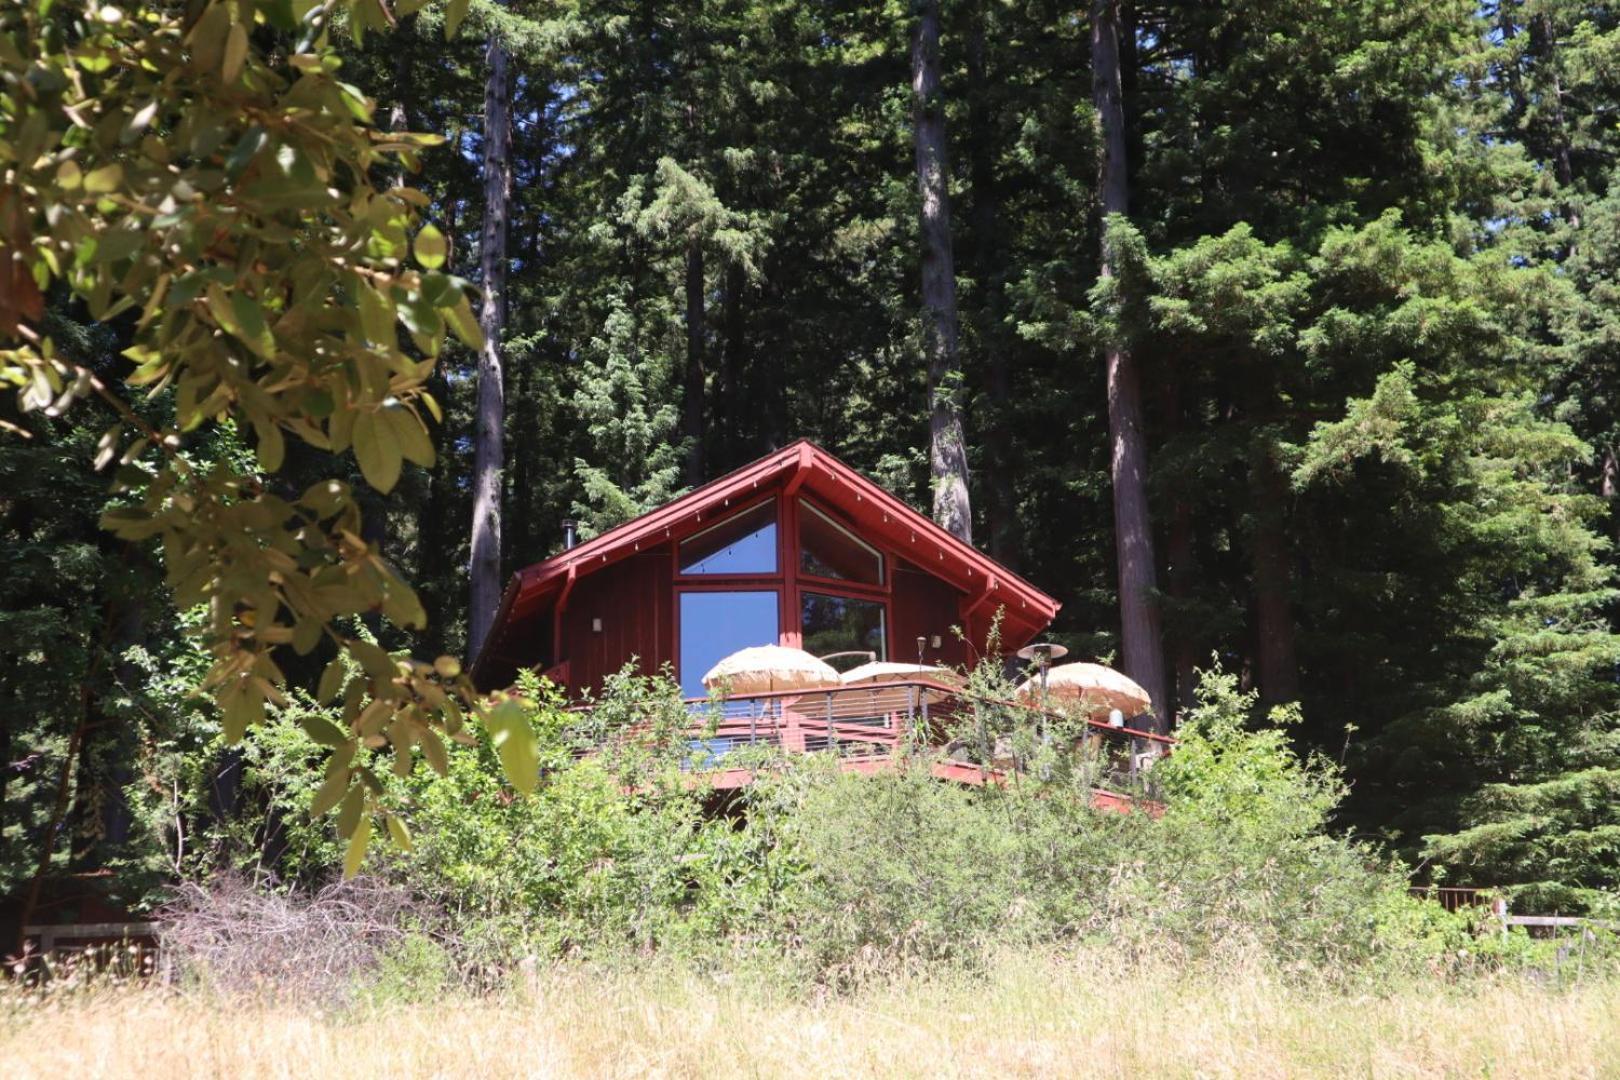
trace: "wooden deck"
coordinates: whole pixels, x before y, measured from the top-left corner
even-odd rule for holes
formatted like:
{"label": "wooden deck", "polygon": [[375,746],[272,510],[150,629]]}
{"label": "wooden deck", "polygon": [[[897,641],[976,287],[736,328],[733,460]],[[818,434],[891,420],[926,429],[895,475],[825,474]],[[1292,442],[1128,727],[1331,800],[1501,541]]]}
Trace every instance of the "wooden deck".
{"label": "wooden deck", "polygon": [[[1041,710],[1019,703],[981,699],[944,683],[920,678],[813,691],[792,691],[733,696],[717,704],[705,698],[686,701],[694,720],[686,735],[692,753],[688,765],[691,785],[723,790],[745,787],[756,779],[746,752],[766,747],[796,754],[833,755],[842,771],[873,775],[899,766],[909,749],[931,747],[944,752],[929,767],[939,779],[975,786],[1008,783],[1018,774],[1019,764],[1010,760],[976,761],[959,747],[954,754],[945,743],[946,732],[980,708],[1011,709],[1027,713],[1032,723],[1041,720]],[[1133,794],[1140,769],[1147,759],[1169,752],[1173,739],[1092,721],[1083,738],[1100,743],[1111,766],[1104,772],[1110,785],[1095,788],[1093,803],[1100,809],[1124,812],[1145,806]]]}

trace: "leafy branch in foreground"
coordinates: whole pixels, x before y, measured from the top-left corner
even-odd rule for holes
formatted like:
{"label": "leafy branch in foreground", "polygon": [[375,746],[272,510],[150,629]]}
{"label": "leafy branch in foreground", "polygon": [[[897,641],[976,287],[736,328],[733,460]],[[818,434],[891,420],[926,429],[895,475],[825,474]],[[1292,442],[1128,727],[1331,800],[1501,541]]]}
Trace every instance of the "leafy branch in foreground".
{"label": "leafy branch in foreground", "polygon": [[[443,737],[465,740],[464,715],[475,711],[511,750],[501,756],[515,785],[531,788],[536,773],[520,708],[480,701],[454,657],[428,664],[395,656],[343,630],[357,615],[378,612],[402,628],[426,625],[421,602],[363,534],[360,508],[348,485],[331,479],[292,497],[260,479],[282,468],[289,437],[331,454],[352,452],[367,483],[383,493],[395,486],[405,460],[429,466],[435,454],[426,423],[441,412],[425,385],[451,332],[472,349],[482,340],[465,282],[444,272],[447,240],[421,217],[429,199],[398,179],[438,137],[379,130],[371,101],[341,78],[328,29],[343,22],[357,38],[423,6],[419,0],[216,0],[118,5],[31,0],[0,13],[0,384],[14,390],[18,410],[58,415],[80,398],[99,396],[119,417],[100,439],[96,461],[127,501],[102,519],[105,527],[131,542],[158,538],[177,606],[205,605],[212,666],[204,680],[233,742],[285,698],[280,649],[308,655],[327,637],[341,650],[320,681],[323,700],[343,695],[345,727],[323,722],[317,738],[333,749],[314,811],[337,807],[352,869],[362,857],[382,789],[363,751],[392,747],[396,772],[409,772],[417,746],[433,768],[444,770]],[[114,375],[64,353],[45,328],[45,298],[64,289],[96,320],[129,326],[128,368]],[[206,425],[230,423],[253,432],[258,471],[190,460],[186,441]],[[165,397],[164,419],[152,420],[123,390]],[[451,35],[466,4],[452,4],[445,21]],[[409,842],[391,815],[394,838]]]}

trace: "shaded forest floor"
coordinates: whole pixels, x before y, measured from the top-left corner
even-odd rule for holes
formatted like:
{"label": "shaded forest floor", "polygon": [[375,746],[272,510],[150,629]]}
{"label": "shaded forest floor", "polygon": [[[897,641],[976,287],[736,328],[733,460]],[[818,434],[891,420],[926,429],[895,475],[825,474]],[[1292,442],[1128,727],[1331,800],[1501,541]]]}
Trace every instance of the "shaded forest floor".
{"label": "shaded forest floor", "polygon": [[789,997],[743,980],[662,974],[565,972],[541,975],[527,991],[487,999],[381,1000],[328,1014],[294,1004],[225,1005],[152,989],[92,989],[26,1001],[14,994],[0,999],[0,1055],[9,1076],[367,1076],[1051,1076],[1185,1076],[1189,1077],[1416,1076],[1594,1077],[1620,1075],[1620,981],[1592,977],[1560,987],[1513,977],[1407,985],[1380,992],[1300,989],[1256,972],[1192,975],[1071,961],[1019,960],[981,977],[956,976],[886,982],[853,994],[816,1000]]}

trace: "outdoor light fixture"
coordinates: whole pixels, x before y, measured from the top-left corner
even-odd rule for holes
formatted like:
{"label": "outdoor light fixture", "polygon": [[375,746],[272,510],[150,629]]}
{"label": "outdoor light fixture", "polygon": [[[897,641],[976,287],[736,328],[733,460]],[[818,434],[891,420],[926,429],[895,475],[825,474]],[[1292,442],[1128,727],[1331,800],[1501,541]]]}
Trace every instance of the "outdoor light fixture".
{"label": "outdoor light fixture", "polygon": [[603,629],[603,620],[599,617],[593,617],[591,628],[593,632],[600,633]]}
{"label": "outdoor light fixture", "polygon": [[1114,708],[1109,712],[1108,719],[1109,726],[1113,728],[1123,728],[1125,724],[1125,717],[1122,711],[1118,708]]}
{"label": "outdoor light fixture", "polygon": [[1040,675],[1041,697],[1041,706],[1044,712],[1047,706],[1047,675],[1052,660],[1060,659],[1068,654],[1068,649],[1064,646],[1054,643],[1034,643],[1018,650],[1016,654],[1020,659],[1033,660],[1036,664]]}
{"label": "outdoor light fixture", "polygon": [[[1035,643],[1018,650],[1016,655],[1022,659],[1035,661],[1038,667],[1040,678],[1040,722],[1041,740],[1044,746],[1050,744],[1050,735],[1047,722],[1048,698],[1048,671],[1052,660],[1060,659],[1068,654],[1068,649],[1064,646],[1054,643]],[[1048,767],[1043,765],[1042,771],[1043,779],[1049,778]]]}

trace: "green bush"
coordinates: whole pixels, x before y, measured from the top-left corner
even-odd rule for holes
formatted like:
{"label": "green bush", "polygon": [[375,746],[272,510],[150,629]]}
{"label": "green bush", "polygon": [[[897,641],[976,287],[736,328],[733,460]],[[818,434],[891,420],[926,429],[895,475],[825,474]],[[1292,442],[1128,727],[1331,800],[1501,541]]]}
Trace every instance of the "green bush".
{"label": "green bush", "polygon": [[[410,827],[412,847],[374,849],[367,868],[443,915],[442,945],[463,973],[508,972],[527,958],[672,958],[702,964],[763,963],[795,980],[841,985],[878,973],[943,963],[975,965],[1011,947],[1101,946],[1130,957],[1196,963],[1237,955],[1294,975],[1390,972],[1503,961],[1511,947],[1478,944],[1464,918],[1408,897],[1404,871],[1372,849],[1333,834],[1328,825],[1345,787],[1331,762],[1296,755],[1286,735],[1297,714],[1280,710],[1257,723],[1255,701],[1219,670],[1204,673],[1200,701],[1183,724],[1176,752],[1152,765],[1136,811],[1118,814],[1092,806],[1101,759],[1062,721],[1044,743],[1009,709],[963,719],[968,728],[1019,744],[1024,766],[1008,784],[971,788],[938,781],[928,772],[934,750],[919,747],[890,772],[868,777],[841,772],[831,758],[751,752],[757,783],[737,793],[711,792],[696,784],[688,714],[673,680],[624,672],[611,679],[589,712],[568,709],[553,689],[528,676],[519,689],[540,743],[541,783],[531,796],[507,787],[487,737],[451,749],[444,777],[420,769],[407,779],[387,777],[382,803]],[[267,792],[252,803],[282,816],[309,795],[290,779],[313,748],[290,715],[267,728],[248,752],[249,776]],[[308,876],[310,859],[338,860],[326,823],[301,820],[287,831],[286,857]],[[399,972],[433,969],[434,956],[400,955]],[[982,675],[974,685],[993,699],[1006,691]]]}

